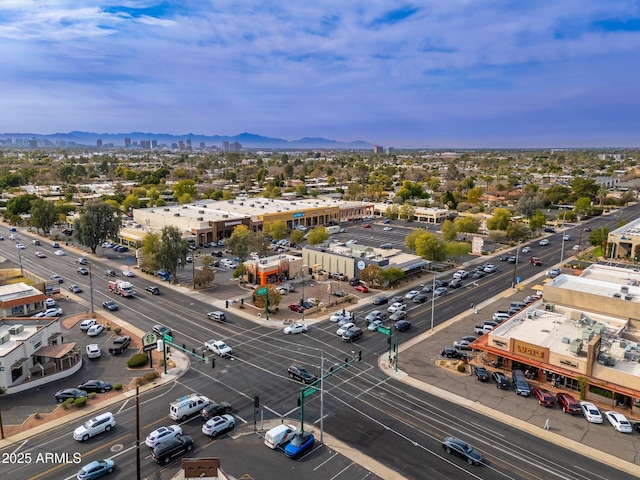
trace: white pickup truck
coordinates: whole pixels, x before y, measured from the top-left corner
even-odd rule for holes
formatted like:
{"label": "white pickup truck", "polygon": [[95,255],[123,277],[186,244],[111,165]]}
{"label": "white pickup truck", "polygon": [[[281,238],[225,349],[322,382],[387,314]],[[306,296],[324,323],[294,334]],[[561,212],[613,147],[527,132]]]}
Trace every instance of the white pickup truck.
{"label": "white pickup truck", "polygon": [[483,335],[487,333],[497,326],[497,322],[490,321],[486,321],[481,325],[476,325],[474,329],[475,334]]}

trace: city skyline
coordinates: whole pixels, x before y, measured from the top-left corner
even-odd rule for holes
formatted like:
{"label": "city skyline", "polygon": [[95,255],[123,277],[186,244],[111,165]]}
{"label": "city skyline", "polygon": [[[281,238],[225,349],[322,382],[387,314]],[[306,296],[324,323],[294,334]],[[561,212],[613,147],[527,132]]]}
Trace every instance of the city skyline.
{"label": "city skyline", "polygon": [[102,133],[136,132],[232,136],[245,132],[293,141],[305,137],[320,137],[343,142],[360,141],[397,148],[444,147],[475,148],[542,148],[637,147],[640,106],[637,52],[640,46],[640,7],[634,1],[535,3],[493,2],[487,5],[463,0],[415,3],[379,2],[323,2],[320,6],[278,1],[229,3],[128,1],[117,4],[89,0],[81,5],[67,0],[51,0],[46,3],[17,0],[0,5],[0,51],[6,64],[0,83],[4,96],[0,132],[52,133],[78,131]]}

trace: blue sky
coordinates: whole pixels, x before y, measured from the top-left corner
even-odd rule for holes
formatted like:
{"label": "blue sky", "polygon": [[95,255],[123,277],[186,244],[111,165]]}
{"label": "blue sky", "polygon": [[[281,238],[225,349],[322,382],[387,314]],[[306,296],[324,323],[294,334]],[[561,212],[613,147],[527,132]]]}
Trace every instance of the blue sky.
{"label": "blue sky", "polygon": [[363,140],[379,145],[401,147],[565,147],[640,146],[640,1],[609,0],[515,1],[448,0],[403,2],[381,0],[269,1],[183,1],[0,0],[0,83],[1,99],[0,132],[30,132],[44,134],[77,130],[105,133],[136,131],[179,134],[232,135],[247,132],[292,140],[304,137],[323,137],[342,141]]}

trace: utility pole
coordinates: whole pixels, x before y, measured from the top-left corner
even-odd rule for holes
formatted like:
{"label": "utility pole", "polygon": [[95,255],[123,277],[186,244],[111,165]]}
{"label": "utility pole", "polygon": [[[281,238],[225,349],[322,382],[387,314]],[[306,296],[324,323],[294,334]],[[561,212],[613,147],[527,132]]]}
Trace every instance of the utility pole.
{"label": "utility pole", "polygon": [[136,408],[136,466],[137,480],[141,480],[141,472],[140,449],[140,426],[139,403],[139,387],[140,386],[136,385],[136,398],[135,396],[136,402],[135,404]]}
{"label": "utility pole", "polygon": [[93,293],[92,274],[92,265],[93,264],[89,263],[89,272],[90,292],[90,296],[91,312],[92,318],[94,315],[94,297]]}
{"label": "utility pole", "polygon": [[517,277],[516,277],[518,261],[519,257],[520,246],[520,242],[519,241],[516,252],[516,257],[514,267],[512,284],[512,288],[516,288],[517,284],[516,283]]}

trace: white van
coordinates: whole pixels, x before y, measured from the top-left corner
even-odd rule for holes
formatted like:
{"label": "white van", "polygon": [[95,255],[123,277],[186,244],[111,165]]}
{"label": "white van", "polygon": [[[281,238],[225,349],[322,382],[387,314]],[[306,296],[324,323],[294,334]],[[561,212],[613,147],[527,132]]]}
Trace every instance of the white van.
{"label": "white van", "polygon": [[170,418],[177,421],[177,420],[184,421],[187,417],[200,412],[203,408],[211,403],[210,399],[204,396],[193,393],[179,398],[170,404]]}
{"label": "white van", "polygon": [[90,419],[81,426],[75,429],[73,435],[74,439],[78,441],[85,441],[93,436],[103,432],[107,432],[117,424],[112,413],[108,412]]}
{"label": "white van", "polygon": [[265,437],[265,443],[269,448],[274,449],[279,448],[286,443],[291,440],[297,431],[296,427],[291,425],[283,424],[275,427],[266,432]]}

